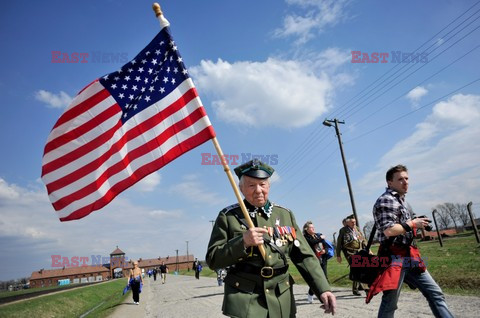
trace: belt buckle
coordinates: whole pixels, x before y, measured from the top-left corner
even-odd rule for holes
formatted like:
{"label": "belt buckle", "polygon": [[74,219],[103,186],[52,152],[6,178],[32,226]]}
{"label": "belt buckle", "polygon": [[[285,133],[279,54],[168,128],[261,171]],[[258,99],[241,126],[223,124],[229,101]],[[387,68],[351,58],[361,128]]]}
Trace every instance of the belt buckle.
{"label": "belt buckle", "polygon": [[273,277],[274,273],[274,269],[271,267],[270,267],[264,266],[266,267],[262,267],[260,273],[263,278],[269,278]]}

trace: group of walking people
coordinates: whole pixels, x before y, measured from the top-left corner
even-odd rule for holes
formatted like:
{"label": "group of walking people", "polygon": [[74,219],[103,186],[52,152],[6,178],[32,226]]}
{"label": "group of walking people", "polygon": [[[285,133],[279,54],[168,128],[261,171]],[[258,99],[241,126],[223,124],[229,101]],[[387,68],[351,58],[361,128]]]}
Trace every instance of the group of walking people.
{"label": "group of walking people", "polygon": [[[228,317],[296,317],[296,307],[292,286],[295,282],[287,269],[292,263],[309,286],[307,301],[312,304],[314,295],[318,298],[325,313],[334,315],[337,311],[336,298],[330,286],[327,270],[328,260],[335,255],[337,262],[342,263],[342,253],[348,263],[352,265],[352,256],[360,250],[368,248],[366,239],[357,226],[354,214],[343,219],[343,225],[337,237],[336,247],[315,229],[313,222],[309,221],[304,224],[303,231],[297,225],[292,211],[269,200],[270,178],[274,171],[272,167],[258,160],[252,160],[234,169],[239,179],[239,187],[253,227],[249,226],[240,204],[234,204],[220,211],[212,231],[205,260],[209,267],[217,272],[218,278],[225,284],[222,311]],[[373,205],[373,214],[379,247],[378,256],[396,259],[395,266],[391,264],[381,269],[373,282],[369,285],[352,281],[352,294],[359,296],[364,290],[367,304],[378,292],[383,294],[377,317],[394,317],[403,282],[413,288],[418,288],[426,298],[434,316],[445,318],[453,317],[446,303],[443,292],[429,273],[421,259],[415,240],[417,230],[429,225],[428,217],[416,217],[411,207],[405,199],[409,184],[408,171],[402,164],[389,169],[386,174],[387,189]],[[139,294],[143,280],[137,261],[128,278],[132,289],[134,303],[139,304]],[[201,262],[196,259],[192,267],[198,280],[202,267]],[[410,261],[399,265],[398,259]],[[409,262],[416,258],[418,263]]]}
{"label": "group of walking people", "polygon": [[[270,178],[274,172],[273,168],[259,160],[254,159],[233,169],[239,179],[239,188],[244,197],[244,203],[248,216],[238,202],[221,210],[213,227],[205,260],[212,270],[227,268],[222,309],[224,315],[232,317],[296,317],[296,307],[292,286],[295,282],[288,271],[290,264],[295,265],[309,287],[308,302],[312,303],[314,294],[320,300],[322,309],[328,314],[335,314],[337,310],[336,298],[327,279],[327,261],[333,250],[323,235],[316,232],[313,223],[309,221],[304,226],[302,236],[292,211],[269,200]],[[409,183],[407,168],[400,164],[389,169],[386,174],[387,188],[374,204],[372,212],[380,244],[379,255],[402,260],[412,258],[421,259],[415,241],[416,231],[430,224],[426,217],[416,217],[405,199]],[[414,288],[418,288],[426,298],[435,317],[453,317],[446,303],[443,292],[422,264],[415,266],[388,266],[380,271],[370,286],[354,281],[352,285],[353,295],[361,295],[360,290],[365,291],[367,304],[377,293],[384,292],[377,317],[393,317],[396,309],[403,282]],[[339,232],[335,253],[338,263],[342,262],[342,252],[348,263],[352,264],[352,257],[358,250],[366,248],[366,239],[356,225],[356,218],[351,214],[343,220],[343,226]]]}

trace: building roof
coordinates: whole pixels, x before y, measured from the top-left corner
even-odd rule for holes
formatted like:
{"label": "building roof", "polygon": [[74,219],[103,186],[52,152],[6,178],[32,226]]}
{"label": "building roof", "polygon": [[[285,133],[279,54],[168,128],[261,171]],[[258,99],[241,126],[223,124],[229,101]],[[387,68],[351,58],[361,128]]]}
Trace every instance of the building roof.
{"label": "building roof", "polygon": [[[85,275],[94,273],[109,272],[110,270],[110,264],[104,264],[102,265],[94,265],[76,266],[59,268],[46,270],[44,269],[32,272],[30,279],[33,280],[39,279],[58,278],[77,275]],[[140,269],[141,268],[146,268],[159,267],[163,261],[166,265],[173,266],[177,263],[177,256],[168,256],[166,257],[161,257],[153,259],[138,259]],[[193,255],[178,256],[178,263],[193,262]],[[110,255],[116,255],[125,254],[122,250],[117,247]],[[124,264],[124,269],[133,269],[132,263],[126,261]]]}
{"label": "building roof", "polygon": [[118,248],[118,245],[114,251],[110,253],[110,255],[114,255],[125,254],[123,251]]}
{"label": "building roof", "polygon": [[47,270],[41,269],[42,270],[32,272],[32,274],[30,278],[31,280],[38,279],[61,277],[76,275],[80,275],[87,274],[103,272],[109,272],[109,268],[104,265],[94,265],[90,266],[67,267],[56,269]]}

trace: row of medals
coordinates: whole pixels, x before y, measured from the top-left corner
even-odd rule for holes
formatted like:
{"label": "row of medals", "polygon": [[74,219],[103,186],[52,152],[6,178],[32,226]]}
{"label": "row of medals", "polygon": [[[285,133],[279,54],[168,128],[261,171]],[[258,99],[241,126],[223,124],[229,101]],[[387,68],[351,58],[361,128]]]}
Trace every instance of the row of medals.
{"label": "row of medals", "polygon": [[289,241],[294,243],[293,244],[298,247],[300,246],[300,242],[297,240],[296,236],[296,232],[294,227],[286,226],[278,226],[274,227],[267,227],[268,233],[271,239],[275,239],[275,244],[279,247],[283,246],[288,244]]}

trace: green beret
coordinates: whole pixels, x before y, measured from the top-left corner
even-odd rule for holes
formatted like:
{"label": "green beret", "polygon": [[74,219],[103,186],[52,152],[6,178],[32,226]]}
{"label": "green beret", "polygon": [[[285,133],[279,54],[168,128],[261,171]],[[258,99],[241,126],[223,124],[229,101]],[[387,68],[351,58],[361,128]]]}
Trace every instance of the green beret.
{"label": "green beret", "polygon": [[354,214],[352,214],[350,215],[345,218],[346,220],[351,219],[355,219],[355,218]]}
{"label": "green beret", "polygon": [[257,159],[252,160],[247,162],[239,166],[234,169],[235,173],[238,177],[240,179],[242,175],[246,175],[254,178],[263,179],[271,177],[274,172],[273,168]]}

